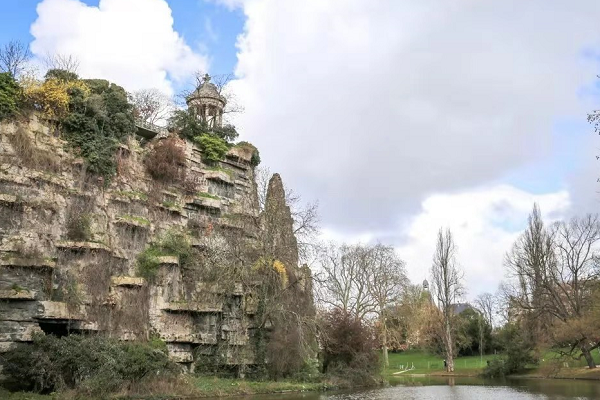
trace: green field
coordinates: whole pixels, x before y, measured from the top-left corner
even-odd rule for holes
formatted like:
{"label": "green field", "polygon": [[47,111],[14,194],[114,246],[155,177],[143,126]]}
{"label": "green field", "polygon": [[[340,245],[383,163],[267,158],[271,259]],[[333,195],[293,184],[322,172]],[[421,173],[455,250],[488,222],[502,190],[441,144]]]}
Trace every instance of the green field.
{"label": "green field", "polygon": [[[384,369],[383,376],[388,377],[415,374],[428,374],[437,375],[444,374],[443,357],[435,355],[419,350],[410,350],[405,352],[389,353],[389,367]],[[531,365],[529,369],[522,374],[526,375],[537,376],[576,377],[583,375],[590,379],[595,379],[596,375],[600,378],[600,368],[588,371],[586,361],[582,358],[578,360],[568,357],[561,357],[557,352],[548,350],[541,357],[539,365]],[[477,375],[482,372],[488,361],[500,357],[500,355],[485,355],[481,358],[477,356],[459,357],[455,359],[455,375]],[[600,354],[597,350],[592,353],[597,364],[600,365]],[[405,370],[407,371],[399,374],[397,373]]]}
{"label": "green field", "polygon": [[[583,357],[579,359],[575,359],[572,357],[563,357],[556,351],[552,350],[548,350],[542,354],[539,367],[557,367],[559,366],[563,368],[567,367],[572,368],[587,367],[587,363]],[[600,353],[596,350],[591,353],[597,365],[600,365]]]}
{"label": "green field", "polygon": [[[443,357],[429,354],[420,350],[410,350],[405,352],[393,353],[389,353],[389,367],[384,370],[384,376],[390,376],[400,371],[408,369],[408,371],[398,375],[409,374],[431,374],[444,372]],[[483,358],[476,356],[459,357],[455,359],[455,374],[475,375],[479,374],[487,364],[487,361],[499,357],[495,355],[484,355]]]}

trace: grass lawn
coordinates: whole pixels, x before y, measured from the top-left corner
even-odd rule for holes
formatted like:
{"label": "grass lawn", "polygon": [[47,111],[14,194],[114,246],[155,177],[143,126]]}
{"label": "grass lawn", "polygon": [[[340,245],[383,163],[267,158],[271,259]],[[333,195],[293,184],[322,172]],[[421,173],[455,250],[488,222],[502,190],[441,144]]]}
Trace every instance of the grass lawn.
{"label": "grass lawn", "polygon": [[[600,379],[600,368],[592,369],[587,368],[587,363],[582,356],[579,360],[569,356],[563,356],[554,350],[548,350],[542,354],[539,365],[531,365],[529,369],[520,375],[532,377],[547,377],[577,379]],[[600,365],[600,354],[597,350],[593,350],[592,355],[597,365]]]}
{"label": "grass lawn", "polygon": [[[223,378],[216,377],[187,375],[178,377],[173,381],[157,382],[150,382],[149,386],[142,385],[142,392],[122,392],[107,394],[101,399],[157,399],[180,398],[196,398],[230,396],[276,393],[314,391],[326,390],[328,386],[324,383],[308,383],[288,381],[259,381]],[[53,395],[42,395],[21,392],[11,393],[0,388],[0,399],[5,400],[57,400],[65,398],[71,399],[78,398],[76,392],[61,393]]]}
{"label": "grass lawn", "polygon": [[[443,357],[429,354],[420,350],[410,350],[405,352],[393,353],[389,353],[389,368],[384,369],[384,376],[390,376],[407,368],[411,370],[399,375],[408,374],[437,374],[444,373]],[[482,359],[478,356],[473,356],[459,357],[455,359],[455,374],[476,375],[480,373],[486,365],[487,360],[491,360],[497,357],[496,355],[484,355]]]}
{"label": "grass lawn", "polygon": [[0,388],[0,399],[7,400],[53,400],[52,396],[48,395],[41,395],[33,393],[19,392],[13,393],[3,390],[5,389]]}
{"label": "grass lawn", "polygon": [[[542,354],[540,362],[540,367],[546,367],[559,365],[563,367],[573,368],[580,367],[587,367],[587,363],[584,357],[582,357],[578,360],[567,356],[562,358],[558,351],[553,350],[549,350]],[[600,365],[600,354],[597,350],[592,351],[592,355],[597,365]],[[574,353],[577,355],[579,353]],[[564,349],[565,351],[568,349]]]}

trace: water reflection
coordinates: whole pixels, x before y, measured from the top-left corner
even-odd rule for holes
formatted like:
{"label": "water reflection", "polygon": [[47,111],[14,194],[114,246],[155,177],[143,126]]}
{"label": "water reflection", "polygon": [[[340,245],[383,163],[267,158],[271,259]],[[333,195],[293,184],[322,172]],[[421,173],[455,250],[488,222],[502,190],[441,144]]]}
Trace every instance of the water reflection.
{"label": "water reflection", "polygon": [[511,400],[548,399],[553,400],[574,399],[600,399],[600,381],[523,379],[490,380],[481,378],[447,377],[416,377],[404,376],[391,381],[389,387],[348,392],[284,394],[241,397],[245,400],[368,400],[454,400]]}

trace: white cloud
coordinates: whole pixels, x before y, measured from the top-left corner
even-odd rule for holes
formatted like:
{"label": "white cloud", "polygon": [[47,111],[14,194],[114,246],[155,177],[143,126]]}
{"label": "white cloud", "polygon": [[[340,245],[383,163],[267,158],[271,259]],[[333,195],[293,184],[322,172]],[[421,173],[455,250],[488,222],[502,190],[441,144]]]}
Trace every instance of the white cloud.
{"label": "white cloud", "polygon": [[173,93],[173,83],[188,78],[196,70],[207,70],[207,58],[193,51],[173,28],[173,20],[169,6],[165,0],[100,0],[97,7],[87,5],[77,0],[43,0],[37,7],[38,18],[31,27],[31,32],[35,39],[31,45],[32,52],[41,59],[48,54],[68,54],[76,56],[81,62],[79,71],[82,76],[108,79],[124,86],[129,90],[155,87],[169,94]]}
{"label": "white cloud", "polygon": [[[589,163],[594,162],[591,127],[574,126],[569,146],[561,146],[554,131],[561,120],[583,121],[591,107],[582,88],[595,82],[598,66],[597,57],[600,35],[600,1],[578,0],[570,2],[469,0],[454,2],[443,0],[374,1],[350,0],[220,0],[229,7],[241,7],[248,19],[239,41],[236,90],[247,111],[235,121],[243,136],[260,147],[262,161],[281,174],[288,186],[309,199],[319,199],[325,239],[353,241],[378,241],[395,245],[407,261],[412,279],[419,282],[428,275],[436,233],[442,225],[454,229],[471,297],[484,290],[493,292],[503,275],[502,259],[525,223],[534,201],[540,202],[544,214],[582,212],[581,204],[589,211],[597,186]],[[565,182],[574,167],[566,162],[575,158],[569,151],[586,148],[580,170],[587,173]],[[527,181],[527,177],[555,176],[555,183],[545,190],[543,184]],[[520,190],[505,184],[517,176]],[[529,175],[518,173],[528,167]]]}
{"label": "white cloud", "polygon": [[408,222],[402,232],[407,239],[398,249],[399,254],[406,261],[410,279],[414,282],[420,282],[424,279],[429,279],[437,232],[441,227],[448,228],[453,232],[458,251],[457,260],[463,271],[467,290],[467,297],[471,299],[484,292],[495,292],[499,283],[505,276],[504,257],[524,228],[534,202],[538,203],[546,221],[551,222],[562,217],[570,205],[569,193],[565,191],[542,195],[534,195],[507,185],[496,185],[452,194],[438,194],[428,197],[422,204],[420,212]]}
{"label": "white cloud", "polygon": [[[264,162],[281,173],[286,183],[308,198],[319,198],[325,227],[360,234],[377,230],[386,231],[417,210],[422,200],[432,193],[467,189],[494,182],[525,164],[548,158],[554,144],[553,129],[559,117],[569,116],[584,121],[587,108],[577,94],[582,85],[595,81],[597,64],[582,55],[585,50],[596,47],[599,36],[600,1],[548,2],[544,0],[470,1],[421,0],[405,1],[247,0],[242,6],[248,20],[239,42],[237,91],[247,111],[236,121],[244,137],[258,145]],[[227,2],[232,7],[241,2]],[[594,190],[592,181],[587,190]]]}

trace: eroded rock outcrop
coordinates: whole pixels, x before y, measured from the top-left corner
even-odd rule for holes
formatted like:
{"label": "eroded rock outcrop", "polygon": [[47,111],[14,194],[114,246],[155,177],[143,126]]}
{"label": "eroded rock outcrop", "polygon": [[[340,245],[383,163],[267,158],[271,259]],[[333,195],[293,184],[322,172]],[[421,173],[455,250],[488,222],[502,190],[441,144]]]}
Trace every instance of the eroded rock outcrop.
{"label": "eroded rock outcrop", "polygon": [[[127,340],[158,338],[166,342],[171,357],[191,369],[204,365],[245,366],[257,363],[255,339],[258,299],[256,288],[261,287],[262,273],[256,262],[265,258],[265,249],[284,264],[290,280],[299,287],[294,302],[310,311],[312,302],[307,284],[308,271],[298,269],[298,251],[289,208],[285,204],[285,194],[278,174],[271,180],[265,211],[259,214],[251,153],[233,148],[225,159],[213,165],[206,165],[199,149],[189,142],[181,141],[186,157],[184,168],[185,181],[159,184],[147,174],[142,161],[153,143],[143,145],[133,137],[117,154],[118,174],[109,185],[85,172],[85,166],[50,127],[33,117],[29,122],[0,124],[0,352],[18,343],[30,342],[35,333],[66,334],[96,332]],[[148,277],[139,272],[141,253],[148,264]],[[260,321],[260,329],[272,329],[271,322]]]}

